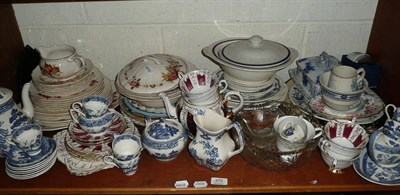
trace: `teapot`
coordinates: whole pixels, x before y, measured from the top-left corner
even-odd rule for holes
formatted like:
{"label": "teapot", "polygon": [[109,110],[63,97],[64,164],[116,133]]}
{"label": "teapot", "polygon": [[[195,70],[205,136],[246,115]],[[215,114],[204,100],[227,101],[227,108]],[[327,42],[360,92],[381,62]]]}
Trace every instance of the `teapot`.
{"label": "teapot", "polygon": [[56,46],[44,47],[37,47],[36,50],[40,53],[41,59],[40,64],[39,64],[42,74],[48,76],[61,79],[70,77],[81,69],[85,64],[84,58],[77,54],[76,49],[69,45],[54,45]]}
{"label": "teapot", "polygon": [[32,103],[29,97],[29,89],[32,83],[26,83],[23,87],[21,97],[22,95],[22,103],[24,107],[23,110],[19,108],[12,98],[13,94],[10,89],[0,87],[0,157],[5,157],[10,149],[10,143],[6,141],[6,136],[11,135],[12,131],[17,128],[30,123],[32,118],[34,114],[34,111]]}

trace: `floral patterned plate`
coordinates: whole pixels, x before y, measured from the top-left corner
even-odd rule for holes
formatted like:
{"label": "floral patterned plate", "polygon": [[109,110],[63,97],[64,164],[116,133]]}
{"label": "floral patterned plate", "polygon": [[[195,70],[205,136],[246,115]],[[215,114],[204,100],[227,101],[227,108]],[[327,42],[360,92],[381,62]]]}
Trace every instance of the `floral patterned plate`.
{"label": "floral patterned plate", "polygon": [[382,167],[373,162],[372,160],[369,156],[366,148],[361,151],[361,152],[360,156],[353,162],[353,167],[357,174],[359,175],[366,180],[373,183],[381,185],[389,186],[393,186],[400,185],[400,166],[396,166],[392,168],[390,168]]}
{"label": "floral patterned plate", "polygon": [[322,100],[321,95],[319,95],[311,99],[308,105],[311,109],[316,117],[322,120],[328,121],[332,119],[341,119],[350,120],[356,116],[356,122],[360,124],[364,124],[371,123],[379,119],[383,114],[383,110],[385,106],[384,102],[379,98],[377,94],[372,91],[371,89],[367,89],[361,96],[361,98],[364,104],[359,106],[355,109],[351,111],[342,112],[333,109],[325,105]]}

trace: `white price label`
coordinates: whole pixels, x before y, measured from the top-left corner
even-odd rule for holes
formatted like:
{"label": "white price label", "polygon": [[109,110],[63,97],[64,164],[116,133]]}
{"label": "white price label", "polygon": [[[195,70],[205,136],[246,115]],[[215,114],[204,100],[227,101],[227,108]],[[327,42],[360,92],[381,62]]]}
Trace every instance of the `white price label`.
{"label": "white price label", "polygon": [[181,181],[176,181],[175,183],[175,187],[178,188],[187,188],[189,184],[187,180],[179,180]]}
{"label": "white price label", "polygon": [[197,188],[204,188],[208,186],[206,185],[208,185],[206,181],[195,181],[194,183],[194,187]]}
{"label": "white price label", "polygon": [[212,177],[211,180],[211,184],[214,185],[228,185],[228,179],[226,178],[222,178]]}

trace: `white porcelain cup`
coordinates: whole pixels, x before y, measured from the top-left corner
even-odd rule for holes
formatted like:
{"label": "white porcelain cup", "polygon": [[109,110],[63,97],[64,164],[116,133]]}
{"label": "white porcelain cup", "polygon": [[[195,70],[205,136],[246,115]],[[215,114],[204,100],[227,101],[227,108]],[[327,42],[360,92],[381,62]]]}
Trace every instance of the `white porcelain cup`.
{"label": "white porcelain cup", "polygon": [[72,103],[72,109],[76,111],[78,114],[83,116],[87,118],[99,117],[106,113],[108,109],[110,103],[108,99],[102,96],[96,95],[91,95],[83,98],[81,102],[76,102]]}
{"label": "white porcelain cup", "polygon": [[279,151],[284,152],[293,151],[298,150],[304,148],[306,144],[308,131],[307,126],[307,125],[304,120],[300,117],[294,116],[288,116],[281,120],[276,120],[274,125],[274,129],[277,136],[276,144]]}
{"label": "white porcelain cup", "polygon": [[140,153],[143,149],[140,138],[139,136],[131,134],[124,134],[120,135],[116,135],[112,143],[112,149],[114,157],[121,161],[131,160],[132,159],[139,155]]}
{"label": "white porcelain cup", "polygon": [[29,155],[32,156],[39,154],[41,151],[42,135],[42,131],[40,126],[36,124],[28,124],[13,130],[11,136],[6,137],[9,141],[11,139],[14,144],[23,151]]}
{"label": "white porcelain cup", "polygon": [[358,84],[363,80],[365,75],[365,71],[363,68],[355,69],[353,67],[341,65],[342,66],[337,66],[332,69],[329,80],[328,81],[328,87],[344,92],[350,92],[357,91],[358,89]]}

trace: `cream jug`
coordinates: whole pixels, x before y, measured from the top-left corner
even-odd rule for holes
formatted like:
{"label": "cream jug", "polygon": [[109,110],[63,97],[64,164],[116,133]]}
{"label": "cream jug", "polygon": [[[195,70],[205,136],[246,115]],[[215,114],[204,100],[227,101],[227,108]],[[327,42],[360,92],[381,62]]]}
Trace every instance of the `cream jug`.
{"label": "cream jug", "polygon": [[[240,126],[237,122],[233,123],[231,120],[219,115],[219,114],[214,111],[210,109],[199,110],[199,113],[194,117],[194,121],[196,125],[197,130],[196,135],[189,145],[189,152],[196,160],[200,165],[204,166],[213,170],[220,170],[231,157],[238,154],[243,150],[244,146],[243,132]],[[228,132],[233,127],[236,131],[239,143],[239,148],[235,150],[235,142],[230,136]]]}
{"label": "cream jug", "polygon": [[29,90],[31,83],[27,83],[23,86],[21,97],[22,95],[22,103],[24,107],[22,111],[12,99],[13,94],[11,90],[6,88],[0,88],[0,157],[5,157],[10,149],[10,143],[6,141],[6,136],[11,135],[12,131],[15,129],[31,122],[34,112],[32,103],[29,98]]}
{"label": "cream jug", "polygon": [[84,58],[78,55],[75,48],[69,45],[54,45],[56,46],[44,47],[37,47],[36,50],[40,53],[41,59],[40,63],[40,67],[42,74],[48,76],[56,78],[67,78],[71,76],[81,69],[85,64]]}

